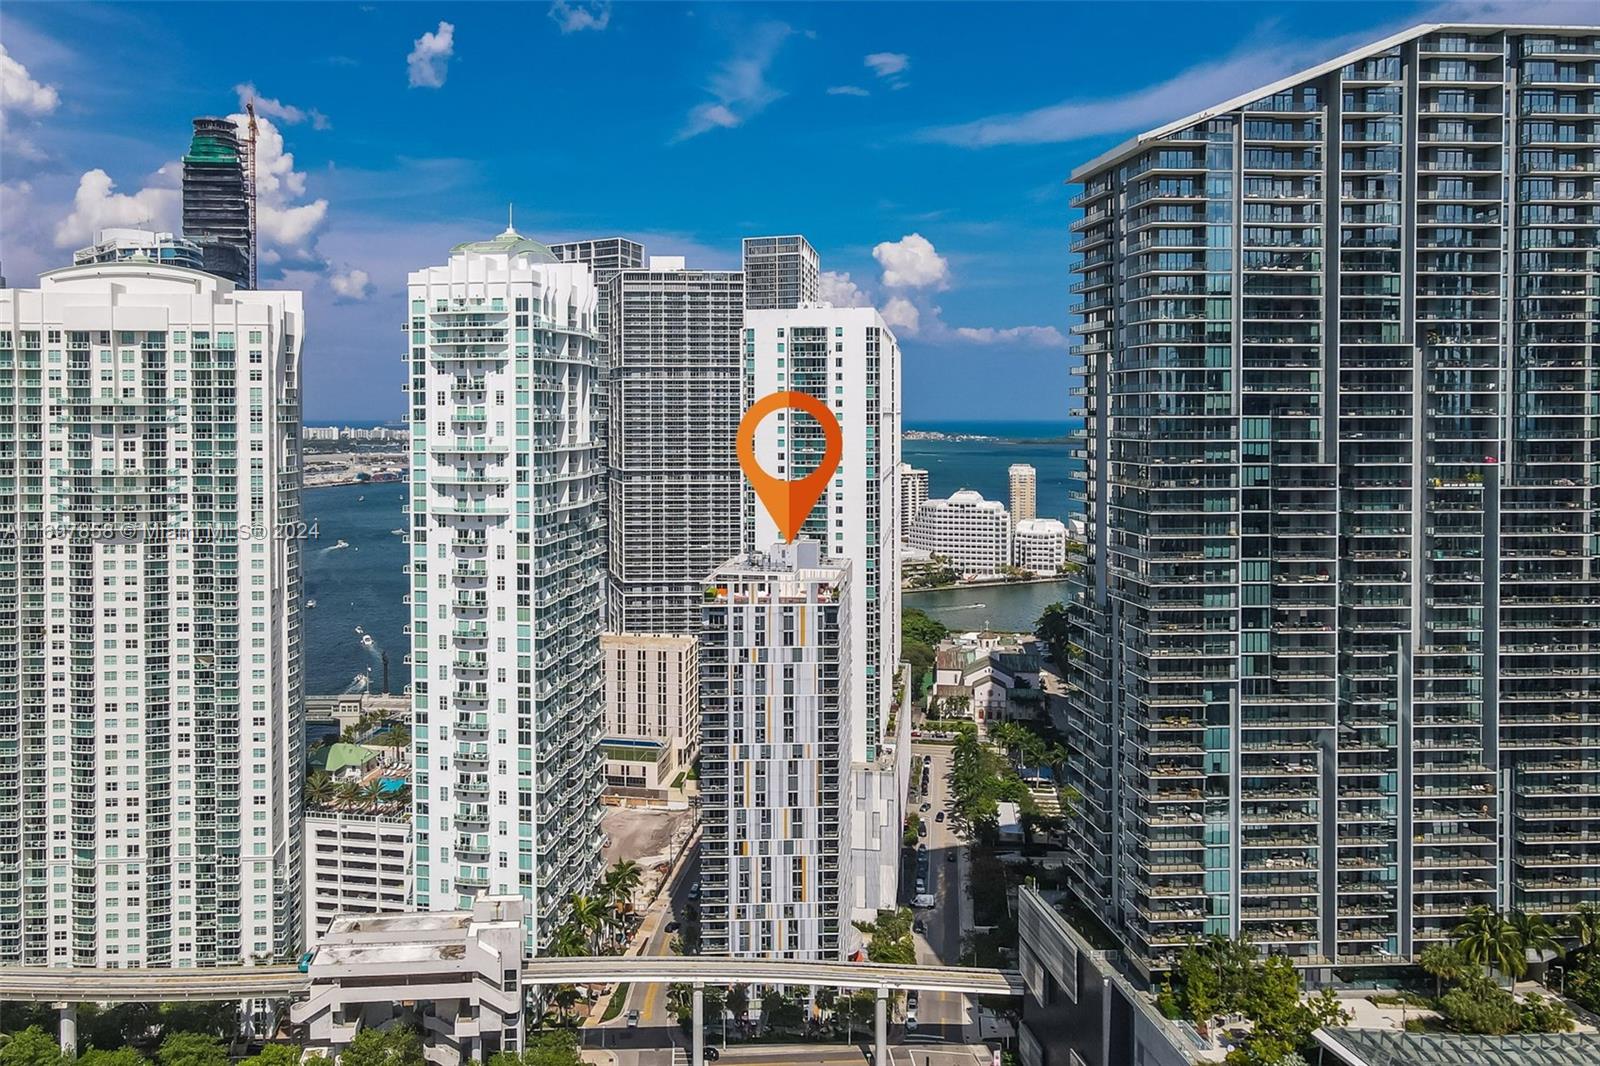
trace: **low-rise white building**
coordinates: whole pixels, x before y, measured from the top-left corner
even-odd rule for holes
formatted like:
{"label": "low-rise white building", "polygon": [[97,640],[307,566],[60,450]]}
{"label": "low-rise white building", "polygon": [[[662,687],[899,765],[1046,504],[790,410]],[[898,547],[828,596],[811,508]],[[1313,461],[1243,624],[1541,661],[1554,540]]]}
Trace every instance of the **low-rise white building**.
{"label": "low-rise white building", "polygon": [[699,744],[699,672],[696,637],[686,634],[604,634],[601,639],[605,678],[605,733],[602,740],[607,792],[622,798],[665,801],[675,778],[687,770],[697,756]]}
{"label": "low-rise white building", "polygon": [[1067,527],[1057,519],[1030,518],[1017,521],[1013,533],[1013,564],[1018,568],[1042,575],[1053,575],[1058,573],[1066,562],[1067,548]]}
{"label": "low-rise white building", "polygon": [[947,499],[929,499],[921,507],[911,527],[910,547],[947,559],[964,574],[978,576],[999,574],[1010,561],[1011,531],[1009,514],[1002,503],[987,500],[975,491],[962,488]]}
{"label": "low-rise white building", "polygon": [[399,1022],[420,1027],[426,1060],[438,1066],[457,1066],[466,1060],[486,1061],[499,1051],[516,1052],[522,1048],[524,900],[511,896],[479,897],[470,910],[339,917],[329,927],[309,964],[310,989],[307,998],[291,1006],[291,1022],[306,1029],[306,1050],[334,1057],[348,1047],[361,1030]]}
{"label": "low-rise white building", "polygon": [[334,811],[307,811],[303,824],[306,899],[305,903],[306,945],[313,948],[339,914],[354,916],[407,911],[411,906],[412,831],[409,818]]}

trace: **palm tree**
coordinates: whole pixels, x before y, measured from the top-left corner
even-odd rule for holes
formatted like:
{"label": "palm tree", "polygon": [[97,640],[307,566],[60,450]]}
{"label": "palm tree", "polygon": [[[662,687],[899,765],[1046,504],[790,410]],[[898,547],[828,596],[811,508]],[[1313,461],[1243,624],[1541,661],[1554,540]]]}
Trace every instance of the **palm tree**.
{"label": "palm tree", "polygon": [[573,923],[569,922],[558,927],[552,937],[549,947],[550,954],[562,957],[579,957],[588,953],[583,930]]}
{"label": "palm tree", "polygon": [[1558,955],[1560,950],[1555,938],[1555,932],[1543,915],[1516,910],[1511,913],[1510,920],[1521,940],[1525,955],[1531,951],[1535,961],[1541,962],[1545,961],[1546,954]]}
{"label": "palm tree", "polygon": [[1460,951],[1454,946],[1437,941],[1424,949],[1418,958],[1418,965],[1427,973],[1435,977],[1436,983],[1436,999],[1443,995],[1442,984],[1447,980],[1456,981],[1463,971],[1465,961]]}
{"label": "palm tree", "polygon": [[580,996],[580,992],[576,985],[558,985],[551,999],[559,1011],[559,1018],[562,1024],[567,1024],[569,1013],[576,1004]]}
{"label": "palm tree", "polygon": [[599,933],[606,923],[608,909],[604,901],[597,897],[574,893],[571,899],[571,920],[584,934],[589,953],[594,954]]}
{"label": "palm tree", "polygon": [[334,783],[330,775],[325,771],[318,770],[310,774],[306,781],[304,794],[307,805],[315,807],[326,807],[334,796]]}
{"label": "palm tree", "polygon": [[382,779],[376,779],[370,783],[363,786],[361,791],[363,803],[370,809],[378,806],[388,798]]}
{"label": "palm tree", "polygon": [[1600,903],[1584,902],[1577,905],[1575,912],[1567,918],[1564,933],[1575,940],[1573,952],[1576,957],[1585,958],[1600,949]]}
{"label": "palm tree", "polygon": [[633,895],[642,881],[643,872],[638,863],[631,860],[619,860],[606,875],[605,882],[606,892],[612,900],[620,916],[633,911]]}
{"label": "palm tree", "polygon": [[346,778],[338,783],[335,789],[335,798],[340,805],[346,807],[352,807],[359,803],[363,795],[363,790],[358,780],[351,778]]}
{"label": "palm tree", "polygon": [[1452,934],[1465,959],[1475,964],[1487,967],[1492,972],[1497,970],[1514,978],[1522,975],[1526,969],[1526,961],[1522,938],[1515,925],[1501,914],[1481,905],[1469,908],[1466,918],[1454,929]]}

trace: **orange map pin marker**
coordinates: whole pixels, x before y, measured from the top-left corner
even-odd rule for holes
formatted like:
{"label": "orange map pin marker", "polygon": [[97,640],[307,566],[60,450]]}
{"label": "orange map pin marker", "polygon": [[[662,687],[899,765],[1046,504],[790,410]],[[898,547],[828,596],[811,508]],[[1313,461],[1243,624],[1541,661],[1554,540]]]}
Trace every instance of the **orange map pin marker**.
{"label": "orange map pin marker", "polygon": [[[824,402],[808,393],[790,390],[771,393],[757,400],[743,415],[737,432],[737,449],[741,468],[787,542],[793,542],[839,464],[842,453],[842,433],[837,418]],[[755,455],[756,428],[768,414],[781,409],[795,409],[811,415],[822,428],[825,444],[824,454],[816,469],[806,476],[793,480],[772,477],[761,469]]]}

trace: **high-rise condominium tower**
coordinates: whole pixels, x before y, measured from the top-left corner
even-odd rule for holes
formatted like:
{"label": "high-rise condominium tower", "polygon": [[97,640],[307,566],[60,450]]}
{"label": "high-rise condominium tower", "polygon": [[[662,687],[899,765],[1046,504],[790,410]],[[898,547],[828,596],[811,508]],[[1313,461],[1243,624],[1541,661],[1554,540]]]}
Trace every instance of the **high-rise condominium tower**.
{"label": "high-rise condominium tower", "polygon": [[39,289],[0,291],[0,417],[8,442],[0,452],[0,522],[9,532],[0,545],[0,780],[0,964],[198,968],[294,958],[301,935],[300,803],[303,762],[300,481],[300,350],[305,324],[298,292],[243,291],[198,269],[114,261],[47,271]]}
{"label": "high-rise condominium tower", "polygon": [[529,945],[544,943],[571,893],[588,889],[600,866],[600,627],[604,517],[599,502],[600,456],[594,440],[595,293],[587,264],[559,262],[548,248],[509,229],[493,239],[457,245],[447,263],[410,274],[410,391],[413,440],[411,551],[416,838],[415,896],[420,909],[453,910],[482,895],[520,894],[530,902]]}
{"label": "high-rise condominium tower", "polygon": [[702,952],[710,954],[837,960],[847,951],[851,916],[848,904],[849,776],[844,763],[850,717],[850,565],[824,563],[817,544],[802,541],[733,559],[706,579],[700,645],[703,839],[700,852]]}
{"label": "high-rise condominium tower", "polygon": [[1012,524],[1037,517],[1036,510],[1037,475],[1036,470],[1031,464],[1012,464],[1008,469],[1010,497],[1010,515]]}
{"label": "high-rise condominium tower", "polygon": [[133,228],[107,228],[98,232],[95,244],[74,252],[74,265],[131,261],[185,267],[205,270],[203,252],[198,244],[168,232],[158,232]]}
{"label": "high-rise condominium tower", "polygon": [[608,478],[610,597],[608,625],[626,633],[694,633],[698,628],[704,578],[740,550],[740,474],[734,440],[741,411],[740,336],[743,290],[740,272],[686,269],[682,257],[651,257],[649,269],[620,270],[611,280],[611,386]]}
{"label": "high-rise condominium tower", "polygon": [[[850,722],[843,754],[852,778],[852,844],[847,883],[853,917],[866,917],[896,902],[902,790],[895,785],[895,763],[882,748],[893,702],[900,644],[899,552],[900,358],[895,337],[874,309],[814,305],[796,310],[747,311],[745,318],[745,403],[777,391],[800,391],[818,398],[834,412],[842,432],[841,461],[798,535],[819,545],[828,561],[850,563]],[[797,479],[815,468],[825,448],[821,428],[809,414],[785,409],[766,418],[756,431],[755,455],[762,469],[778,478]],[[745,487],[746,549],[779,541],[779,531],[749,486]],[[908,744],[895,757],[909,758]]]}
{"label": "high-rise condominium tower", "polygon": [[1065,663],[1074,689],[1077,888],[1146,966],[1167,966],[1188,936],[1241,932],[1310,966],[1392,965],[1443,939],[1472,905],[1562,915],[1600,894],[1600,574],[1592,517],[1600,503],[1600,302],[1600,30],[1430,25],[1415,28],[1138,137],[1075,171],[1083,217],[1073,224],[1086,395],[1088,564],[1072,605],[1077,650]]}
{"label": "high-rise condominium tower", "polygon": [[817,301],[819,297],[820,271],[818,253],[804,236],[791,235],[770,237],[748,237],[743,240],[743,264],[745,280],[745,307],[750,310],[794,309]]}
{"label": "high-rise condominium tower", "polygon": [[929,472],[903,462],[898,465],[900,494],[899,501],[899,536],[902,543],[907,541],[910,529],[921,507],[929,499]]}
{"label": "high-rise condominium tower", "polygon": [[252,228],[244,157],[239,132],[233,120],[226,118],[194,118],[194,133],[188,152],[182,157],[182,207],[184,236],[201,247],[206,270],[241,286],[247,285],[255,235]]}
{"label": "high-rise condominium tower", "polygon": [[[835,474],[809,514],[799,536],[820,543],[826,557],[852,563],[852,706],[856,711],[849,752],[853,761],[875,760],[882,722],[887,720],[899,650],[900,587],[897,577],[899,556],[900,356],[895,337],[875,309],[816,306],[798,310],[748,311],[744,319],[746,406],[769,393],[787,390],[805,392],[823,401],[834,412],[842,431],[842,456]],[[823,454],[823,432],[811,415],[789,409],[767,417],[756,431],[755,454],[761,468],[773,476],[793,480],[813,471]],[[746,549],[781,540],[776,524],[745,485]]]}

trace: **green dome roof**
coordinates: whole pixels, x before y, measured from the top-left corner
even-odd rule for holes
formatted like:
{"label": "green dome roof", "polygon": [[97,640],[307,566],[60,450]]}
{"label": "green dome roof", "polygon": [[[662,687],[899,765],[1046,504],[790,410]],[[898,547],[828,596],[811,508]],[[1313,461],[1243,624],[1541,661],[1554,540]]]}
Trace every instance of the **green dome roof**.
{"label": "green dome roof", "polygon": [[466,242],[453,247],[452,253],[504,254],[512,256],[526,255],[538,262],[553,263],[560,262],[559,258],[543,243],[521,235],[509,228],[495,237],[487,240]]}

